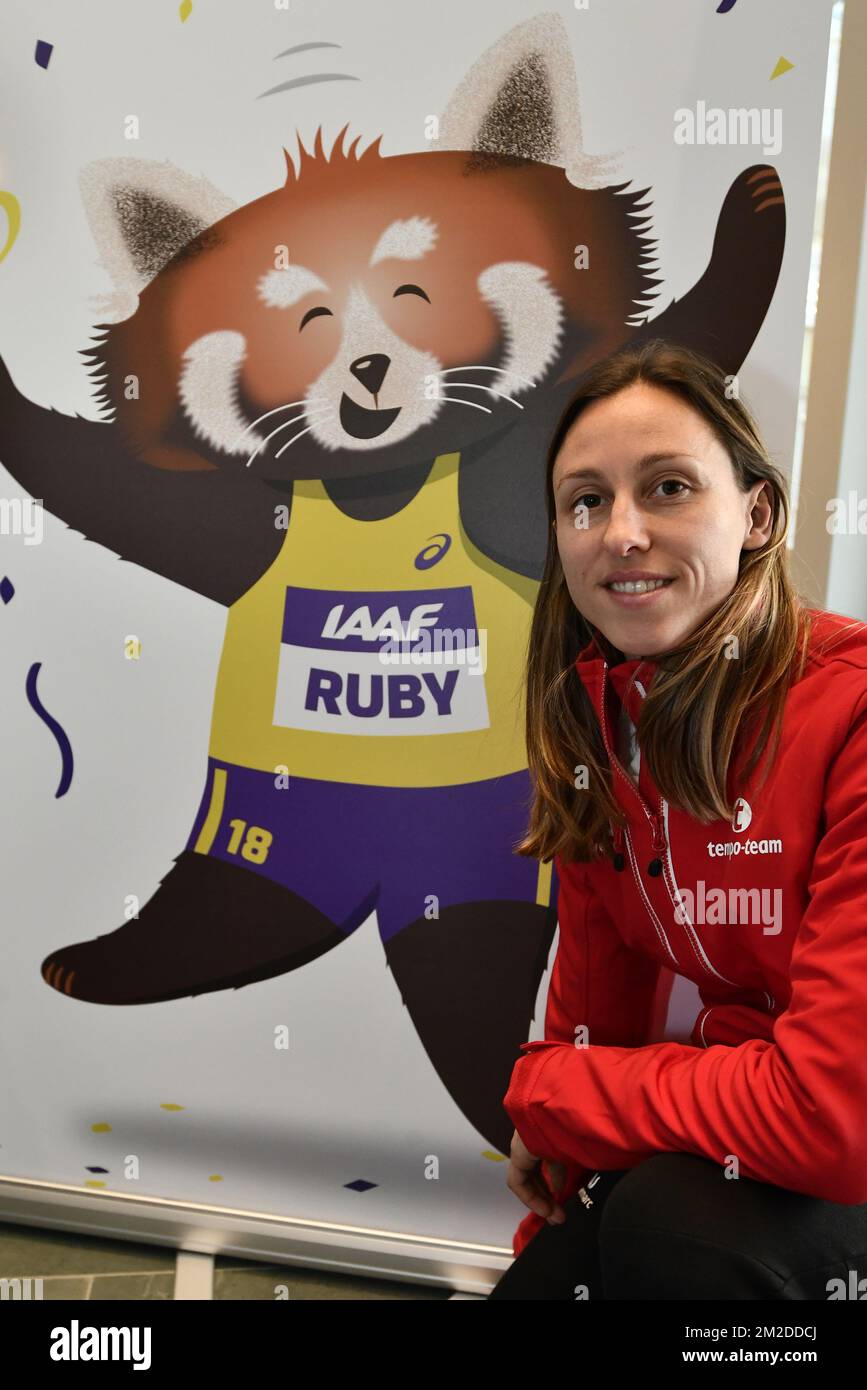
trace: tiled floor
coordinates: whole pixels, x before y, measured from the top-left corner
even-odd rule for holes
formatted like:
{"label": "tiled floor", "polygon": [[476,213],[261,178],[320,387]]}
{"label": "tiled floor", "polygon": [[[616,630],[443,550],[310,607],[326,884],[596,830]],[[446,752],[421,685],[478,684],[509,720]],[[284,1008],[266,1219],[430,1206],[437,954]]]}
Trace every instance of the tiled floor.
{"label": "tiled floor", "polygon": [[[171,1300],[174,1296],[176,1252],[171,1249],[56,1232],[0,1222],[0,1278],[42,1278],[44,1299],[79,1300]],[[214,1271],[214,1298],[226,1300],[275,1299],[275,1285],[287,1285],[289,1299],[320,1300],[448,1300],[452,1290],[340,1275],[286,1265],[266,1265],[217,1256]]]}

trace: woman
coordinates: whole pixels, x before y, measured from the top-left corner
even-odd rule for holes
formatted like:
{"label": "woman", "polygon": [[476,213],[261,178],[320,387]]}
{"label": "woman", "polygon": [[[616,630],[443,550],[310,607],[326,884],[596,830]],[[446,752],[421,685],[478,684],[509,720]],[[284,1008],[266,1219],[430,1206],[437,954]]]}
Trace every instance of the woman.
{"label": "woman", "polygon": [[[772,463],[732,378],[684,348],[657,340],[617,353],[587,372],[558,425],[547,458],[550,545],[530,632],[527,674],[527,743],[534,790],[529,831],[516,852],[554,862],[559,882],[559,943],[549,985],[544,1040],[524,1043],[503,1103],[515,1127],[507,1185],[530,1210],[514,1236],[515,1259],[490,1298],[703,1298],[788,1299],[848,1297],[867,1274],[867,625],[802,604],[791,583],[786,546],[789,510],[785,478]],[[668,991],[676,974],[696,983],[703,1003],[688,1041],[661,1041]]]}

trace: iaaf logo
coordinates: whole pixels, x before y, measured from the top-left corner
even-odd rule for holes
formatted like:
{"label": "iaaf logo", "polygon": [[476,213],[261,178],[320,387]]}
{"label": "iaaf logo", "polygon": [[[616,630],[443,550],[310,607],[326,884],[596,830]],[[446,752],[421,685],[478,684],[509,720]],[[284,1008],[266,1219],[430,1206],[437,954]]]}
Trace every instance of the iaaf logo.
{"label": "iaaf logo", "polygon": [[344,604],[338,604],[331,608],[321,632],[322,637],[339,641],[354,638],[366,643],[377,643],[380,663],[391,665],[467,665],[470,674],[483,674],[486,668],[487,632],[483,629],[446,628],[437,626],[444,607],[443,602],[424,602],[414,606],[405,621],[397,604],[387,608],[374,622],[368,605],[361,605],[344,616]]}

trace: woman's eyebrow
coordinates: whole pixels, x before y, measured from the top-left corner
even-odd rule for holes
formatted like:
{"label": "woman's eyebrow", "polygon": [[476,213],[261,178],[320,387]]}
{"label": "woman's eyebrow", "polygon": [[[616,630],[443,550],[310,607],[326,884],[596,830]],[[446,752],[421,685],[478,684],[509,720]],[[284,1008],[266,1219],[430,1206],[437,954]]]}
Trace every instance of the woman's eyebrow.
{"label": "woman's eyebrow", "polygon": [[[638,472],[645,470],[660,462],[669,461],[690,457],[671,450],[663,450],[646,454],[639,459],[636,466]],[[565,474],[557,485],[557,491],[567,481],[579,477],[602,482],[606,481],[605,476],[598,469],[578,467]]]}

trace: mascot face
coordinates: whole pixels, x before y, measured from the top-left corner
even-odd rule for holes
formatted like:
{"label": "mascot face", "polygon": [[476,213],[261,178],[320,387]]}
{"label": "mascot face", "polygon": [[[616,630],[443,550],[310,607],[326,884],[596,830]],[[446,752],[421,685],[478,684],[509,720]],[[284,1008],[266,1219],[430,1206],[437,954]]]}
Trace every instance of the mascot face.
{"label": "mascot face", "polygon": [[[171,183],[183,188],[175,173],[125,160],[90,170],[84,186],[114,225],[111,236],[121,264],[162,265],[140,292],[137,309],[88,356],[105,380],[100,394],[131,453],[164,468],[246,467],[265,480],[349,476],[386,470],[494,435],[540,408],[539,391],[612,349],[627,336],[636,300],[651,293],[646,241],[630,220],[642,195],[575,188],[558,167],[493,158],[477,166],[469,155],[444,151],[384,158],[373,145],[358,159],[343,151],[306,157],[284,187],[220,219],[172,252],[173,236],[200,223],[208,213],[171,204]],[[132,200],[123,180],[135,177],[139,195]],[[591,264],[589,246],[607,249]],[[150,240],[142,246],[137,211]]]}

